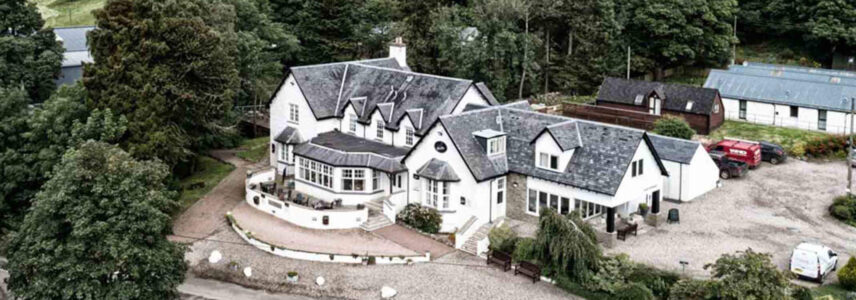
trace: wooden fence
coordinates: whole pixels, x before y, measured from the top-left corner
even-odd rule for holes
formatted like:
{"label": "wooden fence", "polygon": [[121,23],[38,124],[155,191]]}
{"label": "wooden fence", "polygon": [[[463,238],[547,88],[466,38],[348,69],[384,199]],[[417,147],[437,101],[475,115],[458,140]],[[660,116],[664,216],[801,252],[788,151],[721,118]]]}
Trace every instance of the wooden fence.
{"label": "wooden fence", "polygon": [[640,112],[606,107],[582,104],[568,103],[563,103],[563,115],[568,117],[587,120],[647,130],[653,129],[654,123],[659,117],[658,116]]}

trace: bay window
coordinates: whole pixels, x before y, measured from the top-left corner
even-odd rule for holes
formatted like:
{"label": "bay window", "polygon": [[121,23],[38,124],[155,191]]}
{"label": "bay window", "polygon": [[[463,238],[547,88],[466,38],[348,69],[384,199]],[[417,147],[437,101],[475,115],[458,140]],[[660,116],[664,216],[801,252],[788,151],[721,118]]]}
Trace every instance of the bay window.
{"label": "bay window", "polygon": [[533,215],[539,214],[541,209],[549,208],[562,215],[566,215],[573,211],[578,211],[583,219],[589,219],[600,215],[607,210],[604,206],[578,199],[573,199],[574,207],[571,207],[572,203],[571,198],[532,189],[528,189],[527,212]]}
{"label": "bay window", "polygon": [[437,181],[428,179],[426,193],[427,205],[437,208],[448,209],[449,207],[449,183],[442,181]]}
{"label": "bay window", "polygon": [[372,186],[373,190],[377,190],[381,189],[380,184],[380,172],[375,170],[372,170]]}
{"label": "bay window", "polygon": [[332,167],[322,163],[303,158],[299,158],[299,169],[298,173],[300,179],[328,188],[332,188],[333,182]]}
{"label": "bay window", "polygon": [[342,169],[342,189],[346,191],[365,191],[365,170],[361,169]]}

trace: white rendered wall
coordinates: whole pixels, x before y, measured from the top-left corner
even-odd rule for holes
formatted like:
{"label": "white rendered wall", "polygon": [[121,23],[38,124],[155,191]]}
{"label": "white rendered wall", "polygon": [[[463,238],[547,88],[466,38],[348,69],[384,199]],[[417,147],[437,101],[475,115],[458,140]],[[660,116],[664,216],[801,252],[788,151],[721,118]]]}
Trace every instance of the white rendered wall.
{"label": "white rendered wall", "polygon": [[457,114],[463,111],[467,104],[474,104],[478,105],[489,106],[489,103],[477,89],[474,85],[471,85],[465,94],[463,98],[459,102],[453,110],[452,114]]}
{"label": "white rendered wall", "polygon": [[535,161],[537,166],[538,162],[540,159],[540,153],[546,153],[558,156],[558,169],[563,171],[566,170],[569,163],[573,155],[574,150],[562,151],[561,149],[549,132],[545,132],[539,136],[535,143]]}
{"label": "white rendered wall", "polygon": [[678,162],[663,160],[663,163],[670,176],[663,176],[663,198],[667,198],[673,200],[679,200],[681,197],[682,184],[684,169],[689,169],[689,165],[683,165]]}
{"label": "white rendered wall", "polygon": [[393,132],[383,127],[383,137],[379,139],[377,136],[377,121],[384,121],[384,124],[386,124],[378,110],[374,110],[376,111],[372,115],[371,122],[366,129],[366,139],[375,141],[390,145],[392,145],[393,139]]}
{"label": "white rendered wall", "polygon": [[846,134],[849,130],[849,126],[850,118],[846,112],[832,111],[827,111],[827,123],[826,130],[820,130],[818,127],[818,110],[813,108],[799,107],[797,117],[790,117],[790,106],[784,105],[747,101],[746,119],[744,120],[739,118],[739,100],[723,98],[723,104],[725,107],[726,119],[733,120],[744,121],[752,123],[796,128],[823,131],[836,134]]}
{"label": "white rendered wall", "polygon": [[719,169],[706,150],[700,144],[697,150],[691,161],[689,166],[685,165],[682,180],[683,184],[681,201],[688,202],[716,188],[719,180]]}
{"label": "white rendered wall", "polygon": [[[339,121],[335,118],[317,121],[293,76],[289,75],[282,86],[276,93],[270,105],[270,141],[273,142],[275,137],[287,126],[291,126],[297,128],[299,133],[304,140],[308,140],[315,137],[320,133],[327,132],[339,127]],[[299,111],[299,119],[297,123],[289,121],[290,108],[289,104],[297,104]],[[273,155],[270,159],[270,165],[277,166],[277,160]]]}
{"label": "white rendered wall", "polygon": [[[450,183],[449,200],[450,205],[448,211],[441,214],[443,218],[442,231],[451,232],[460,227],[472,216],[476,216],[479,221],[470,228],[477,228],[481,224],[488,222],[491,215],[491,180],[478,183],[473,176],[455,148],[444,127],[440,125],[431,129],[423,138],[426,139],[415,148],[404,162],[411,173],[410,178],[412,179],[414,173],[432,158],[438,159],[447,162],[462,181]],[[409,193],[409,203],[422,203],[424,196],[427,179],[411,180]],[[443,153],[436,152],[434,144],[440,140],[447,145],[447,150]],[[466,197],[466,205],[460,205],[460,197]]]}
{"label": "white rendered wall", "polygon": [[632,162],[643,158],[643,174],[636,177],[632,177],[632,168],[629,164],[620,186],[608,207],[616,207],[622,204],[627,203],[623,210],[619,208],[618,212],[624,215],[637,211],[640,203],[646,202],[651,205],[650,200],[648,200],[654,191],[661,190],[661,201],[663,193],[662,190],[663,181],[662,174],[658,165],[655,160],[652,152],[645,142],[641,141],[632,160]]}
{"label": "white rendered wall", "polygon": [[[404,116],[400,122],[398,131],[394,133],[393,141],[393,145],[397,147],[409,148],[416,145],[420,139],[415,133],[417,130],[413,125],[409,117],[410,116]],[[408,127],[414,128],[413,145],[406,145],[406,128]],[[433,142],[431,146],[433,148]]]}

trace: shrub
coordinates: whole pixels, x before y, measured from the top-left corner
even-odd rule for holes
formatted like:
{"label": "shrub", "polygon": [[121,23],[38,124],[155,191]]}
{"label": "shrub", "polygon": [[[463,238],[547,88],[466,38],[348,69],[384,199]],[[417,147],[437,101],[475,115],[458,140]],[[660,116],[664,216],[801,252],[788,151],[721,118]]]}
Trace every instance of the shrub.
{"label": "shrub", "polygon": [[801,157],[805,155],[806,153],[805,147],[805,143],[801,142],[795,142],[793,146],[790,149],[790,155],[797,157]]}
{"label": "shrub", "polygon": [[805,149],[805,154],[816,158],[833,156],[842,151],[846,153],[848,140],[846,136],[834,135],[829,135],[827,136],[814,138],[806,142]]}
{"label": "shrub", "polygon": [[623,284],[615,293],[614,299],[619,300],[652,300],[656,299],[654,295],[651,290],[644,285],[640,283],[629,283],[627,284]]}
{"label": "shrub", "polygon": [[695,132],[685,120],[679,117],[667,115],[654,122],[654,127],[653,131],[654,133],[666,136],[690,140],[695,133]]}
{"label": "shrub", "polygon": [[645,265],[637,264],[630,275],[626,278],[628,282],[637,282],[643,284],[652,291],[655,296],[660,299],[668,299],[671,287],[681,279],[680,275],[674,272],[659,269]]}
{"label": "shrub", "polygon": [[669,300],[701,300],[713,298],[712,286],[712,282],[703,280],[683,279],[674,284],[670,290]]}
{"label": "shrub", "polygon": [[597,266],[597,271],[589,279],[584,282],[584,286],[589,289],[596,291],[601,291],[612,294],[624,285],[627,277],[632,274],[636,264],[632,262],[626,254],[620,254],[613,257],[605,257],[601,259]]}
{"label": "shrub", "polygon": [[517,240],[517,235],[510,227],[503,223],[502,225],[492,228],[488,234],[488,238],[490,243],[489,247],[491,250],[500,251],[507,253],[513,253],[515,249],[515,245]]}
{"label": "shrub", "polygon": [[515,261],[528,261],[534,259],[534,246],[535,240],[532,238],[518,238],[514,251],[512,256]]}
{"label": "shrub", "polygon": [[715,263],[705,265],[704,269],[710,269],[714,283],[717,298],[734,299],[752,298],[757,299],[782,299],[787,297],[790,285],[791,272],[781,272],[772,262],[770,254],[755,252],[751,248],[744,251],[740,251],[735,254],[725,254],[718,258]]}
{"label": "shrub", "polygon": [[833,204],[829,207],[829,211],[831,215],[840,220],[844,222],[848,223],[852,225],[856,224],[856,197],[848,195],[837,196],[833,201]]}
{"label": "shrub", "polygon": [[851,291],[856,291],[856,257],[852,257],[848,260],[847,264],[838,271],[838,276],[840,285],[844,288]]}
{"label": "shrub", "polygon": [[437,233],[439,230],[442,222],[442,218],[438,212],[434,209],[422,206],[416,203],[410,203],[397,215],[397,219],[410,226],[426,233]]}
{"label": "shrub", "polygon": [[796,285],[792,285],[791,293],[791,297],[796,300],[813,300],[814,298],[812,294],[810,289],[805,287]]}

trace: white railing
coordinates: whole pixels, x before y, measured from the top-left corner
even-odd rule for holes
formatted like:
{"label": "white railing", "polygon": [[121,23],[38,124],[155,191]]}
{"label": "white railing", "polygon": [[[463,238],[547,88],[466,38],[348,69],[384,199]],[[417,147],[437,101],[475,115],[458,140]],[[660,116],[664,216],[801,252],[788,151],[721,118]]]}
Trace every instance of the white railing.
{"label": "white railing", "polygon": [[397,211],[394,203],[391,202],[389,198],[385,198],[383,201],[383,208],[382,206],[383,213],[392,223],[396,223],[396,217]]}

